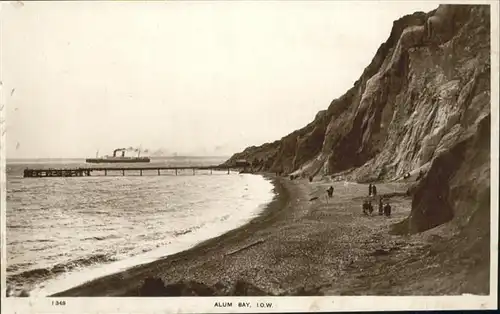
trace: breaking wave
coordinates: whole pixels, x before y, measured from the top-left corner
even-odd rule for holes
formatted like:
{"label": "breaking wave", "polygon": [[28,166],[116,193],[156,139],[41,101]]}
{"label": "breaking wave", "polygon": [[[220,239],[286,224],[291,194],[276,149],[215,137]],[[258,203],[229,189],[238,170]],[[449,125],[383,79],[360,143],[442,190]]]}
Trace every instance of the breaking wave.
{"label": "breaking wave", "polygon": [[[28,281],[37,281],[37,279],[41,279],[50,277],[66,272],[70,271],[76,268],[89,266],[96,264],[102,264],[112,262],[118,259],[105,254],[97,254],[69,261],[65,263],[59,263],[49,267],[43,268],[38,268],[25,271],[7,277],[7,282],[18,283],[22,283]],[[12,270],[12,266],[9,270]]]}

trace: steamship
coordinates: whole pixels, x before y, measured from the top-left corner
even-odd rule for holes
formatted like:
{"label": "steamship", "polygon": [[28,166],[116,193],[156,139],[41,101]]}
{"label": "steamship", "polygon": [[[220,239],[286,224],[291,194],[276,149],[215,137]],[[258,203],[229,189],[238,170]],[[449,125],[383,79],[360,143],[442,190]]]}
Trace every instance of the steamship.
{"label": "steamship", "polygon": [[[96,154],[96,158],[88,158],[86,159],[86,163],[149,163],[151,158],[147,157],[140,157],[140,151],[138,152],[138,156],[136,157],[129,157],[125,156],[125,151],[126,153],[127,149],[121,148],[119,149],[115,149],[113,152],[113,156],[110,156],[98,157],[98,153]],[[117,156],[117,152],[121,152],[121,156]]]}

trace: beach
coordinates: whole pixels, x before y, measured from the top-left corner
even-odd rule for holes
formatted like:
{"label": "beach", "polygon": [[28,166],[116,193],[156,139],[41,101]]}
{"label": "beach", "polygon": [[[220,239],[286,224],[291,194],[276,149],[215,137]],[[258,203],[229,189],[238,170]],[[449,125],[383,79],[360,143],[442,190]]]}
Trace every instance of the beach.
{"label": "beach", "polygon": [[[333,182],[317,181],[310,183],[306,179],[291,180],[279,177],[270,177],[275,187],[276,196],[261,215],[246,225],[204,242],[191,249],[119,273],[93,280],[80,286],[55,294],[55,296],[131,296],[146,295],[141,288],[146,278],[161,278],[171,295],[381,295],[454,294],[453,288],[445,283],[437,283],[431,279],[451,268],[438,258],[450,248],[442,245],[440,249],[436,245],[436,238],[440,239],[441,244],[447,241],[446,231],[436,228],[432,231],[413,236],[398,236],[389,234],[390,226],[408,216],[411,206],[411,198],[405,195],[405,184],[391,183],[377,185],[379,194],[388,195],[393,209],[391,217],[378,216],[376,206],[372,216],[362,215],[361,203],[368,193],[368,185],[345,182]],[[335,189],[332,198],[326,199],[326,189],[331,185]],[[478,283],[482,277],[478,276],[471,284]],[[154,295],[169,295],[157,290]],[[453,282],[453,274],[448,274],[448,278]]]}

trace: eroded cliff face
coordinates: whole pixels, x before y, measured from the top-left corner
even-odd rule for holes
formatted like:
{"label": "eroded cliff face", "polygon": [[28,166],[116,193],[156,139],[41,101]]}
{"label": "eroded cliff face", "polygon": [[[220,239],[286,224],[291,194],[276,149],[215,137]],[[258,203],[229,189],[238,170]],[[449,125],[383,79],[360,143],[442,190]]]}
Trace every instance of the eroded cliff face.
{"label": "eroded cliff face", "polygon": [[[468,190],[468,200],[479,197],[478,204],[487,198],[489,207],[489,144],[481,136],[489,138],[490,88],[490,7],[485,5],[441,5],[434,11],[427,13],[418,12],[395,21],[389,39],[381,45],[372,61],[352,88],[341,97],[332,101],[328,109],[319,113],[309,125],[273,143],[247,149],[231,157],[228,164],[239,158],[257,162],[255,170],[276,172],[281,170],[286,174],[329,175],[343,173],[348,179],[363,182],[383,180],[397,180],[409,172],[413,174],[423,170],[427,174],[415,189],[412,214],[403,229],[409,232],[418,232],[450,220],[468,202],[462,192]],[[477,186],[471,181],[476,173],[481,183]]]}

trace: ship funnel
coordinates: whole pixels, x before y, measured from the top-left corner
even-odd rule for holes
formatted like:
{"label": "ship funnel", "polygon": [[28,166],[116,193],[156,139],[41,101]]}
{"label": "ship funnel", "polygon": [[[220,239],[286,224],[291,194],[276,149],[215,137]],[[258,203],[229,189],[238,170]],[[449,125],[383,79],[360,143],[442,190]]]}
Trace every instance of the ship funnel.
{"label": "ship funnel", "polygon": [[116,157],[116,153],[119,151],[123,151],[127,149],[124,148],[117,148],[119,149],[115,149],[113,152],[113,157]]}

